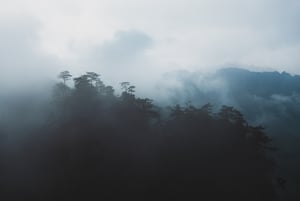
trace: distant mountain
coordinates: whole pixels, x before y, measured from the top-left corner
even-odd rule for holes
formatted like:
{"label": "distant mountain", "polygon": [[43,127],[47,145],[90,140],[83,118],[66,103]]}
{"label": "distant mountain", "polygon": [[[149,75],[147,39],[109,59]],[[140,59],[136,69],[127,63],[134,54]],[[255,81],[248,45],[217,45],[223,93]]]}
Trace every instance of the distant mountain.
{"label": "distant mountain", "polygon": [[300,107],[298,107],[300,103],[300,75],[295,75],[293,76],[285,72],[252,72],[248,70],[237,68],[224,68],[212,74],[207,75],[200,72],[193,72],[183,71],[173,72],[166,75],[166,82],[174,83],[174,79],[178,85],[174,86],[169,86],[167,90],[169,95],[164,101],[167,102],[183,104],[190,101],[194,104],[199,105],[209,102],[218,107],[223,104],[232,105],[242,110],[249,120],[256,123],[268,125],[269,122],[279,118],[289,119],[289,124],[300,117]]}
{"label": "distant mountain", "polygon": [[296,93],[300,93],[300,76],[297,75],[293,76],[286,72],[279,73],[278,71],[272,72],[252,72],[248,70],[237,68],[225,68],[217,71],[216,76],[221,77],[226,80],[232,92],[235,93],[237,92],[245,94],[246,93],[255,95],[260,96],[266,98],[270,97],[274,94],[278,94],[288,96],[292,95]]}
{"label": "distant mountain", "polygon": [[245,116],[248,121],[255,124],[263,125],[269,133],[274,139],[274,143],[279,149],[277,154],[280,172],[287,178],[289,191],[286,200],[295,200],[294,197],[300,197],[300,193],[297,192],[297,187],[300,186],[300,175],[299,171],[300,167],[300,126],[299,122],[300,118],[300,75],[292,75],[286,72],[253,72],[245,69],[237,68],[226,68],[219,70],[212,74],[206,75],[200,72],[174,72],[166,75],[166,82],[170,82],[170,80],[175,80],[178,86],[168,88],[170,95],[165,102],[170,102],[175,104],[174,100],[180,100],[179,104],[184,104],[187,102],[191,102],[196,105],[202,105],[208,102],[218,107],[224,104],[233,106],[239,109]]}

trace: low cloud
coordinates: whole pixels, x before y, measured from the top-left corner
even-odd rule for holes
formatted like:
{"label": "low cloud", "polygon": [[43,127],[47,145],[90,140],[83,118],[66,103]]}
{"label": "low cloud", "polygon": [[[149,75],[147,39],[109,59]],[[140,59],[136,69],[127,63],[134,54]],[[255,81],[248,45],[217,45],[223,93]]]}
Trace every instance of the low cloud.
{"label": "low cloud", "polygon": [[151,37],[146,34],[142,32],[136,31],[130,30],[132,31],[120,31],[114,34],[113,40],[107,40],[101,44],[97,46],[91,47],[87,54],[85,62],[92,64],[94,66],[101,66],[101,69],[105,70],[109,69],[111,71],[115,70],[118,71],[120,70],[123,71],[129,70],[130,66],[133,65],[140,60],[140,57],[143,57],[146,50],[152,46],[153,42]]}
{"label": "low cloud", "polygon": [[39,36],[38,38],[39,23],[31,18],[25,18],[23,19],[8,19],[4,21],[0,21],[0,61],[0,67],[1,71],[0,78],[0,89],[23,89],[27,87],[34,88],[38,88],[38,86],[44,82],[46,82],[55,75],[54,72],[56,73],[61,67],[55,58],[43,54],[39,48]]}
{"label": "low cloud", "polygon": [[119,84],[119,82],[124,81],[129,81],[135,84],[141,85],[145,87],[145,85],[143,85],[143,81],[149,79],[147,77],[147,73],[151,74],[150,61],[148,60],[147,53],[154,45],[154,41],[150,36],[145,33],[135,30],[130,30],[126,31],[119,31],[114,34],[113,38],[97,45],[90,47],[82,54],[85,55],[81,57],[75,65],[79,69],[86,69],[94,71],[101,74],[104,80],[115,86]]}

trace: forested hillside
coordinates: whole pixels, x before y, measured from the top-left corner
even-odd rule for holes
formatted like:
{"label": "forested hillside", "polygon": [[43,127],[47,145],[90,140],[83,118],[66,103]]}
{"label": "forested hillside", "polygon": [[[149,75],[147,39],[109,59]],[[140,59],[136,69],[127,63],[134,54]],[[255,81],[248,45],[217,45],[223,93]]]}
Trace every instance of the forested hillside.
{"label": "forested hillside", "polygon": [[66,70],[58,75],[61,81],[54,86],[51,98],[37,103],[32,99],[6,103],[11,110],[2,108],[0,124],[0,157],[1,161],[0,172],[0,200],[24,200],[139,200],[228,200],[261,201],[276,200],[284,187],[284,180],[275,174],[276,165],[271,156],[274,149],[269,136],[265,134],[263,127],[247,123],[242,113],[233,107],[224,105],[217,111],[209,103],[199,107],[189,103],[182,105],[174,105],[164,108],[160,107],[148,98],[140,98],[135,95],[135,87],[128,82],[121,82],[122,93],[118,95],[114,92],[114,88],[103,83],[97,73],[90,72],[75,78]]}
{"label": "forested hillside", "polygon": [[189,101],[196,105],[200,105],[206,102],[209,102],[219,108],[224,104],[228,104],[233,106],[243,113],[248,122],[264,126],[278,149],[277,155],[278,171],[283,175],[286,180],[286,185],[285,200],[299,200],[300,194],[299,195],[300,176],[299,172],[300,164],[300,148],[299,150],[300,137],[299,133],[300,129],[299,119],[300,119],[300,75],[292,75],[286,72],[256,72],[238,68],[224,68],[208,75],[200,72],[193,72],[183,71],[170,73],[166,77],[167,83],[170,80],[176,80],[179,84],[175,87],[172,86],[167,89],[169,95],[164,102],[183,103]]}

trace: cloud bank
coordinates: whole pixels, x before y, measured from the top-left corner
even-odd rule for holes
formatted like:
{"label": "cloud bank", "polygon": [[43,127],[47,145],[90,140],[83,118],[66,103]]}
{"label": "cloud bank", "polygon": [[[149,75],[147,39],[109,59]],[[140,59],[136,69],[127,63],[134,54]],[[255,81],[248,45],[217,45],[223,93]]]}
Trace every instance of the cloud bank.
{"label": "cloud bank", "polygon": [[0,60],[2,77],[10,77],[20,72],[19,81],[25,74],[30,80],[34,74],[38,77],[43,74],[53,75],[62,69],[70,70],[75,75],[92,70],[102,74],[103,78],[110,82],[118,82],[122,80],[130,81],[138,85],[147,85],[157,80],[159,76],[167,72],[181,69],[186,70],[208,72],[227,65],[244,66],[250,69],[287,71],[293,73],[300,73],[299,63],[300,39],[299,18],[300,2],[295,0],[282,1],[278,0],[247,0],[243,1],[231,0],[225,2],[220,0],[197,0],[173,1],[169,0],[161,1],[156,0],[150,1],[132,0],[122,1],[118,0],[102,1],[88,0],[84,1],[56,0],[31,0],[27,1],[13,0],[2,4],[0,11],[0,40],[2,44]]}

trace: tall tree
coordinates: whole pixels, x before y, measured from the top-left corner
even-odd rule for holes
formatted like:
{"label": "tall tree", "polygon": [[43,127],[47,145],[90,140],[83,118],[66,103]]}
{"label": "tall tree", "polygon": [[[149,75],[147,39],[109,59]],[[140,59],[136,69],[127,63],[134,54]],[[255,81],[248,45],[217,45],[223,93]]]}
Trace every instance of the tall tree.
{"label": "tall tree", "polygon": [[135,90],[135,86],[131,85],[130,86],[130,82],[122,82],[120,83],[121,87],[122,91],[123,89],[122,96],[121,95],[122,99],[128,102],[129,101],[133,101],[135,100],[135,96],[134,94]]}
{"label": "tall tree", "polygon": [[66,81],[71,79],[72,76],[69,71],[65,71],[61,72],[58,76],[61,80],[62,79],[64,84],[66,84]]}

